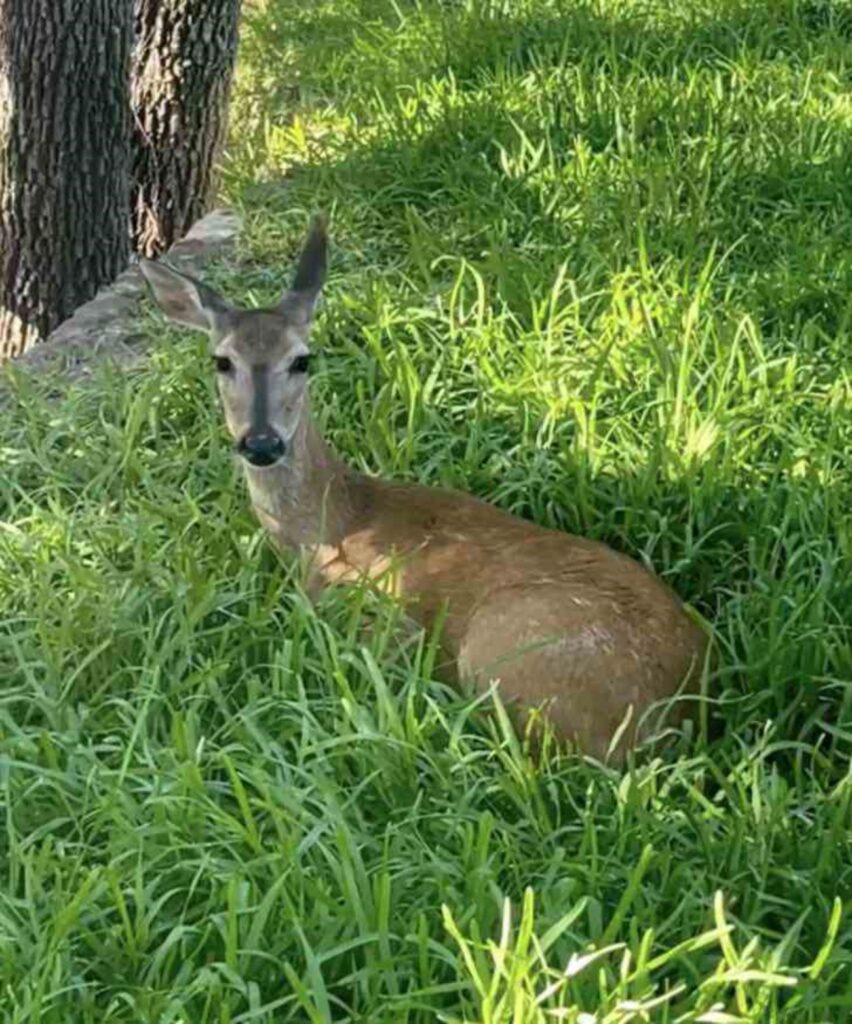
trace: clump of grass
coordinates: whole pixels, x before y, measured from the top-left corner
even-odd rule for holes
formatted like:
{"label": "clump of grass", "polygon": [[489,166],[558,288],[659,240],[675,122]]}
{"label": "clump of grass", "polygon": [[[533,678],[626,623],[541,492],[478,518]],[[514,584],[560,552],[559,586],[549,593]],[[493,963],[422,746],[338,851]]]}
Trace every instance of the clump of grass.
{"label": "clump of grass", "polygon": [[8,1022],[482,1022],[841,1022],[852,1010],[849,904],[852,899],[852,677],[848,357],[852,292],[848,4],[679,0],[674,3],[335,0],[313,4],[261,0],[248,7],[225,188],[249,224],[238,267],[216,267],[216,282],[244,301],[267,301],[282,286],[311,209],[332,211],[335,261],[317,331],[316,406],[330,437],[349,461],[369,471],[463,487],[537,521],[597,537],[648,562],[712,623],[721,657],[703,723],[672,752],[641,751],[622,774],[551,748],[531,752],[488,695],[473,701],[434,682],[432,638],[409,634],[393,604],[368,593],[329,592],[316,607],[303,596],[297,567],[272,553],[252,519],[220,425],[203,342],[146,320],[156,341],[150,365],[123,378],[107,371],[57,398],[49,382],[20,378],[0,428],[0,873],[0,1005]]}

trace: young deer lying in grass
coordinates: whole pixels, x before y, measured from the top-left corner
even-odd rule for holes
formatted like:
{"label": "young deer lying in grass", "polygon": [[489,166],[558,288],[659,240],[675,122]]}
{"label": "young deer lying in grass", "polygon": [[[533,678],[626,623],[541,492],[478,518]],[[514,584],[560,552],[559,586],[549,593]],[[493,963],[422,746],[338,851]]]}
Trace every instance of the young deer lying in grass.
{"label": "young deer lying in grass", "polygon": [[366,580],[392,586],[414,618],[428,628],[443,613],[442,642],[455,676],[483,686],[498,680],[502,699],[526,707],[544,705],[558,733],[598,757],[624,748],[642,735],[637,723],[650,704],[673,695],[685,681],[694,684],[703,668],[705,637],[670,590],[638,563],[595,542],[536,526],[466,494],[370,478],[347,468],[326,446],[311,421],[307,384],[309,325],[326,273],[327,241],[324,223],[316,222],[303,248],[292,288],[273,309],[238,310],[206,286],[163,265],[145,260],[140,265],[161,309],[175,322],[209,332],[226,420],[243,464],[255,512],[279,546],[307,550],[320,583]]}

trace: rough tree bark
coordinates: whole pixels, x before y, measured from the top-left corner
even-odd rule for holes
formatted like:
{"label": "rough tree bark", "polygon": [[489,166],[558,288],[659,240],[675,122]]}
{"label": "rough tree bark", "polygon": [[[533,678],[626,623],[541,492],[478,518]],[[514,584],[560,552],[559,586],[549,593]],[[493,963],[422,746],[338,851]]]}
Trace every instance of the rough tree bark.
{"label": "rough tree bark", "polygon": [[133,230],[137,251],[146,256],[156,256],[178,238],[205,212],[215,191],[215,167],[227,127],[227,111],[237,47],[237,35],[241,0],[135,0],[135,44],[132,94],[134,121],[132,152],[132,206]]}
{"label": "rough tree bark", "polygon": [[17,354],[42,337],[125,267],[129,257],[129,87],[132,14],[128,0],[0,0],[0,359]]}

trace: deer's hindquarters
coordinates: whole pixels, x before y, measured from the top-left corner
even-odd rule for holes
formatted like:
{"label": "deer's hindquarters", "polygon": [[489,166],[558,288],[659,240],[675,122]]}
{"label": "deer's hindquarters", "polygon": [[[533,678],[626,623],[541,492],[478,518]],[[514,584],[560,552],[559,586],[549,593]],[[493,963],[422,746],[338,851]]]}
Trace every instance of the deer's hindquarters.
{"label": "deer's hindquarters", "polygon": [[706,640],[676,600],[650,575],[646,585],[656,599],[643,608],[641,604],[626,608],[615,595],[587,594],[574,588],[551,583],[538,586],[497,590],[472,614],[458,648],[458,674],[481,688],[496,681],[502,701],[520,711],[541,707],[559,735],[593,756],[604,757],[618,729],[627,721],[618,746],[618,754],[647,734],[655,719],[646,715],[651,706],[676,694],[681,687],[688,690],[698,687]]}

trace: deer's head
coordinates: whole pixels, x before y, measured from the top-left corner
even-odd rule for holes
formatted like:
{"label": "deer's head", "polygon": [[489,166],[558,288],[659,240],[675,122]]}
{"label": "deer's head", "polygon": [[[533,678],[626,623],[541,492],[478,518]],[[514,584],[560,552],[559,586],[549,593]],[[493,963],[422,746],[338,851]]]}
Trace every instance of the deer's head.
{"label": "deer's head", "polygon": [[301,253],[292,286],[275,306],[268,309],[242,310],[235,307],[210,287],[161,263],[140,259],[140,267],[160,308],[171,321],[207,332],[211,338],[212,357],[227,423],[239,455],[256,468],[270,468],[285,459],[306,407],[307,378],[310,358],[308,343],[313,312],[325,278],[328,248],[325,220],[315,220]]}

